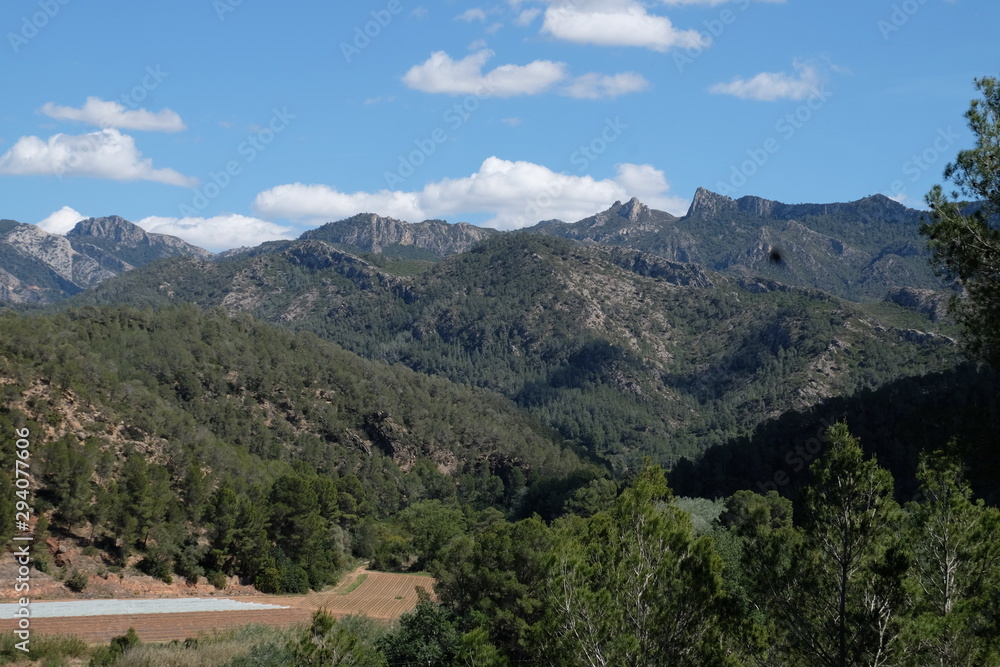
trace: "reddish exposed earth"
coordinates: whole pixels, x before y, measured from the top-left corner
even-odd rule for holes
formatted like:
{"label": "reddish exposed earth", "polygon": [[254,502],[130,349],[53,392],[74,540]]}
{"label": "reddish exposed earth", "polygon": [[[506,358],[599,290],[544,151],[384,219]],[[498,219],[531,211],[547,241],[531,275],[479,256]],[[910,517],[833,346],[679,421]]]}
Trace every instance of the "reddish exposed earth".
{"label": "reddish exposed earth", "polygon": [[[214,595],[239,601],[282,605],[290,608],[223,612],[201,612],[64,617],[31,619],[32,634],[75,634],[90,643],[105,643],[115,636],[123,634],[132,626],[144,642],[162,642],[197,637],[199,633],[253,623],[285,627],[309,621],[314,611],[322,608],[337,617],[358,613],[387,622],[416,607],[417,599],[416,587],[421,587],[432,593],[434,580],[426,576],[377,572],[359,568],[345,577],[336,587],[327,591],[300,596],[266,596],[242,590],[213,591]],[[16,629],[17,620],[0,620],[0,633]],[[178,597],[177,592],[164,595],[127,595],[114,597],[147,598]],[[189,588],[185,596],[205,596],[208,592]],[[362,575],[367,575],[362,583],[349,593],[344,592]],[[89,585],[85,592],[93,592]]]}

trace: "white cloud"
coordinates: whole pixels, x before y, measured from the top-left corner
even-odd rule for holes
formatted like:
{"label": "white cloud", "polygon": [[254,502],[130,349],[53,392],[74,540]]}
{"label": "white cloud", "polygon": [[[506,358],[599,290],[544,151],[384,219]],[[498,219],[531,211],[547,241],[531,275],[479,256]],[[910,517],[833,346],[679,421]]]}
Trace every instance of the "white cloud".
{"label": "white cloud", "polygon": [[459,20],[467,22],[477,21],[485,22],[487,18],[485,11],[481,8],[475,7],[467,10],[463,13],[455,17],[455,20]]}
{"label": "white cloud", "polygon": [[[697,5],[702,5],[713,6],[738,1],[736,0],[662,0],[663,4],[670,6]],[[738,0],[742,2],[747,2],[751,1],[763,3],[776,4],[783,4],[787,0]]]}
{"label": "white cloud", "polygon": [[46,140],[33,136],[21,137],[0,159],[0,174],[27,175],[81,176],[125,181],[144,180],[188,187],[196,185],[197,179],[187,177],[171,169],[155,169],[150,158],[143,158],[131,136],[122,134],[117,129],[106,129],[97,132],[80,135],[56,134]]}
{"label": "white cloud", "polygon": [[346,194],[324,185],[308,185],[296,183],[274,187],[258,194],[253,205],[256,212],[265,216],[323,222],[349,217],[360,212],[374,212],[407,220],[421,220],[426,218],[417,193],[384,190],[374,193],[359,192]]}
{"label": "white cloud", "polygon": [[732,95],[740,98],[761,101],[773,101],[781,99],[802,100],[815,93],[822,81],[817,69],[811,65],[797,61],[792,64],[796,74],[790,75],[784,72],[763,72],[748,80],[738,77],[727,83],[716,83],[709,89],[711,93]]}
{"label": "white cloud", "polygon": [[650,82],[640,75],[632,72],[626,72],[610,76],[597,73],[589,73],[578,77],[563,90],[564,94],[574,98],[585,99],[614,98],[620,95],[647,90]]}
{"label": "white cloud", "polygon": [[541,220],[555,218],[570,221],[578,220],[605,209],[616,200],[637,196],[659,206],[668,205],[671,212],[686,210],[686,202],[668,195],[669,187],[661,172],[648,165],[619,164],[617,178],[598,180],[590,176],[576,176],[557,173],[544,166],[524,161],[510,161],[491,156],[470,176],[429,183],[419,192],[391,191],[344,193],[325,185],[286,184],[259,193],[253,207],[262,216],[306,220],[315,224],[348,217],[361,212],[372,212],[412,221],[434,218],[453,218],[460,214],[486,214],[492,216],[484,225],[502,229],[513,229],[532,225]]}
{"label": "white cloud", "polygon": [[74,227],[79,222],[87,217],[68,206],[63,206],[60,210],[56,211],[41,221],[36,223],[38,227],[49,233],[64,235]]}
{"label": "white cloud", "polygon": [[556,38],[577,43],[605,46],[635,46],[662,52],[675,48],[706,46],[705,40],[697,30],[678,30],[667,17],[650,14],[640,3],[628,1],[568,3],[549,6],[546,10],[542,30]]}
{"label": "white cloud", "polygon": [[267,241],[294,238],[291,227],[283,226],[264,220],[236,214],[225,214],[207,218],[192,217],[180,218],[150,216],[135,223],[149,232],[177,236],[192,244],[214,251],[246,246],[254,246]]}
{"label": "white cloud", "polygon": [[523,120],[519,117],[508,117],[501,119],[501,122],[505,124],[513,127],[522,124]]}
{"label": "white cloud", "polygon": [[670,187],[663,172],[647,164],[640,165],[624,163],[617,165],[617,175],[615,179],[627,192],[628,197],[637,197],[645,204],[654,209],[666,211],[672,214],[680,216],[686,213],[690,204],[690,200],[668,194]]}
{"label": "white cloud", "polygon": [[485,64],[495,53],[485,48],[461,60],[455,61],[443,51],[434,52],[424,63],[412,67],[402,79],[411,88],[428,93],[465,94],[504,97],[543,93],[567,76],[565,63],[538,60],[523,66],[513,65],[503,65],[484,75],[482,69]]}
{"label": "white cloud", "polygon": [[77,121],[103,128],[114,128],[147,131],[175,132],[185,130],[186,126],[179,115],[170,109],[165,109],[155,113],[144,109],[128,110],[118,102],[102,100],[96,97],[88,97],[83,107],[79,109],[63,106],[58,106],[51,102],[46,103],[39,111],[53,119]]}
{"label": "white cloud", "polygon": [[532,8],[530,9],[526,9],[520,12],[515,20],[516,25],[524,27],[532,23],[537,16],[542,13],[540,8]]}

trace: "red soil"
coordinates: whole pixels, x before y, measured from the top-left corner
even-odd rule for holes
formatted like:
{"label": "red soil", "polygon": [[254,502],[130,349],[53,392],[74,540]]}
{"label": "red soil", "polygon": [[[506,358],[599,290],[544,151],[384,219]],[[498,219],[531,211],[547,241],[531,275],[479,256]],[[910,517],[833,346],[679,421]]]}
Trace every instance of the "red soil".
{"label": "red soil", "polygon": [[[383,621],[391,621],[415,607],[417,602],[416,587],[422,587],[430,594],[433,590],[434,579],[425,576],[375,572],[359,568],[345,577],[336,588],[324,592],[292,597],[215,593],[219,596],[241,601],[289,606],[289,609],[122,615],[31,619],[32,634],[75,634],[89,643],[105,643],[115,636],[124,634],[132,626],[144,642],[162,642],[197,637],[200,633],[253,623],[259,623],[277,627],[285,627],[308,622],[315,610],[322,608],[337,618],[359,613]],[[0,620],[0,633],[16,629],[17,620]],[[368,575],[357,588],[348,594],[342,593],[363,573]],[[191,591],[188,595],[201,596],[201,591]],[[177,597],[169,595],[149,597]]]}

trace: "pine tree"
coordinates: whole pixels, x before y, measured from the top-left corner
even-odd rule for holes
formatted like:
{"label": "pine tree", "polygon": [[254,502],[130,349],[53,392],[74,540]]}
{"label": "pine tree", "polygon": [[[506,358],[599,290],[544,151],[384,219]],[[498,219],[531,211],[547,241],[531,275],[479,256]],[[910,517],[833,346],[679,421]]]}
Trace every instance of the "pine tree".
{"label": "pine tree", "polygon": [[[957,281],[964,290],[964,297],[952,299],[952,311],[967,330],[967,341],[974,352],[981,355],[995,367],[1000,368],[1000,244],[1000,231],[996,224],[996,216],[1000,214],[1000,80],[991,76],[974,81],[983,98],[972,101],[965,117],[976,138],[976,147],[959,152],[956,161],[947,165],[943,177],[957,185],[950,197],[937,185],[925,196],[931,211],[932,221],[921,228],[921,233],[927,236],[933,253],[932,262],[943,276]],[[970,200],[974,206],[971,211],[965,207]]]}
{"label": "pine tree", "polygon": [[751,539],[751,548],[771,559],[758,570],[754,598],[768,610],[778,640],[782,642],[789,662],[831,667],[876,667],[892,663],[899,649],[900,617],[905,603],[902,581],[909,564],[898,534],[901,527],[901,512],[893,497],[893,478],[873,460],[865,460],[858,441],[852,436],[843,422],[827,429],[828,452],[811,467],[816,481],[803,491],[804,524],[801,528],[766,531]]}
{"label": "pine tree", "polygon": [[994,664],[1000,661],[998,620],[989,608],[1000,590],[1000,546],[996,539],[1000,525],[1000,512],[972,499],[972,493],[959,460],[954,453],[938,452],[922,455],[918,471],[924,502],[911,508],[911,542],[914,546],[914,566],[910,579],[916,598],[916,610],[909,634],[919,660],[931,660],[935,665],[968,666]]}
{"label": "pine tree", "polygon": [[562,657],[566,665],[641,667],[721,664],[717,623],[723,597],[721,576],[722,562],[713,549],[711,537],[694,538],[690,518],[673,503],[661,468],[647,464],[631,487],[622,493],[611,512],[600,512],[588,519],[569,518],[557,528],[562,538],[553,550],[549,586],[553,609],[552,636],[558,649],[550,654]]}

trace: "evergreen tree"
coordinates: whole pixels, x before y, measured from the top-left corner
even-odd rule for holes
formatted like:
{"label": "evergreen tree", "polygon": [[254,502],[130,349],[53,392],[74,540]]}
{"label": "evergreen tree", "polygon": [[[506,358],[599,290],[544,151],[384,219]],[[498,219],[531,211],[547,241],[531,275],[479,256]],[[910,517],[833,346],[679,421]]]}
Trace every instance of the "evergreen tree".
{"label": "evergreen tree", "polygon": [[911,508],[911,541],[914,551],[914,566],[910,579],[916,598],[916,608],[909,635],[915,648],[916,664],[932,664],[959,667],[1000,663],[998,639],[1000,632],[999,620],[991,611],[992,603],[1000,591],[1000,545],[996,538],[1000,529],[1000,512],[995,508],[985,507],[982,501],[974,501],[960,462],[954,454],[938,451],[922,455],[918,472],[924,501]]}
{"label": "evergreen tree", "polygon": [[[982,93],[982,99],[973,100],[965,116],[976,138],[975,148],[960,151],[955,161],[945,166],[944,179],[953,181],[956,187],[950,197],[937,185],[925,196],[931,211],[932,222],[922,226],[921,233],[927,236],[933,254],[932,261],[941,274],[958,282],[964,290],[963,298],[955,297],[952,301],[952,311],[967,328],[968,341],[973,351],[983,356],[996,368],[1000,368],[1000,231],[996,223],[1000,210],[1000,80],[993,77],[983,77],[975,81],[976,88]],[[971,212],[966,206],[970,200],[973,205]]]}
{"label": "evergreen tree", "polygon": [[760,531],[750,539],[750,553],[767,558],[755,572],[754,599],[767,609],[775,639],[785,647],[783,659],[792,663],[831,667],[876,667],[890,664],[899,654],[900,617],[905,603],[902,581],[909,562],[899,536],[902,514],[893,497],[893,478],[874,461],[864,459],[859,442],[851,436],[845,423],[827,429],[828,451],[811,468],[816,480],[803,491],[804,525],[800,528],[780,527]]}
{"label": "evergreen tree", "polygon": [[455,657],[462,648],[461,638],[455,626],[451,612],[446,608],[432,601],[428,593],[421,588],[417,588],[418,602],[414,611],[403,614],[399,620],[396,630],[385,635],[378,643],[389,664],[404,664],[427,665],[431,667],[449,667],[454,664]]}
{"label": "evergreen tree", "polygon": [[724,664],[720,650],[718,620],[723,599],[721,559],[714,553],[711,537],[694,538],[690,518],[673,503],[661,468],[647,464],[633,484],[622,493],[611,512],[600,512],[586,520],[574,518],[563,520],[557,530],[561,539],[553,549],[548,590],[552,598],[552,656],[561,656],[561,664],[574,665],[640,667]]}

